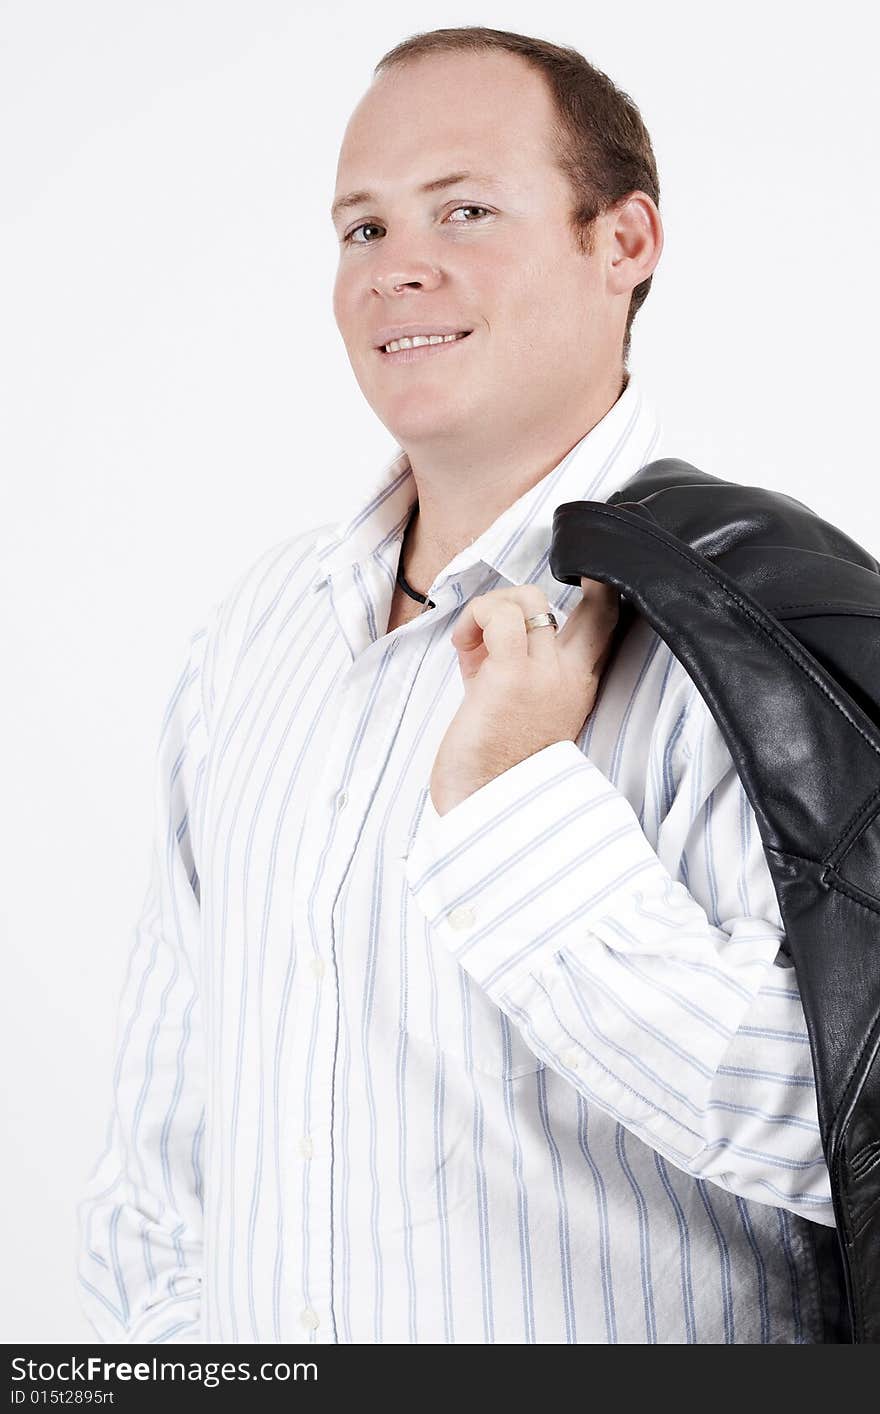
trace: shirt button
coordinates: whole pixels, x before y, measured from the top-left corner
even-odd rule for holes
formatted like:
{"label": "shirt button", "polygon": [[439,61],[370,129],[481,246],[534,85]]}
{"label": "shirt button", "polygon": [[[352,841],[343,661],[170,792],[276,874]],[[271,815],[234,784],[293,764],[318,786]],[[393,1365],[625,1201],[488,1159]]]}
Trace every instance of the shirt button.
{"label": "shirt button", "polygon": [[570,1049],[565,1056],[565,1061],[569,1068],[576,1069],[579,1067],[581,1057],[579,1051],[575,1049]]}
{"label": "shirt button", "polygon": [[317,1313],[311,1308],[305,1308],[300,1315],[300,1322],[305,1328],[314,1330],[319,1326],[320,1322]]}
{"label": "shirt button", "polygon": [[467,928],[473,924],[476,916],[472,908],[466,906],[462,906],[452,910],[448,915],[448,921],[451,927],[460,930]]}
{"label": "shirt button", "polygon": [[316,978],[320,978],[324,974],[325,968],[325,962],[319,957],[313,957],[310,964],[312,972]]}
{"label": "shirt button", "polygon": [[305,1158],[310,1158],[313,1156],[314,1148],[312,1139],[308,1136],[304,1136],[299,1143],[300,1154]]}

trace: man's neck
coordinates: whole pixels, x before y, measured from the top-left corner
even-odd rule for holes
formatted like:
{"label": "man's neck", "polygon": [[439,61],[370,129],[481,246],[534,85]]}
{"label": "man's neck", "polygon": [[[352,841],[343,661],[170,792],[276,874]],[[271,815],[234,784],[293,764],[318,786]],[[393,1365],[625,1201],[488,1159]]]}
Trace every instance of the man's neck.
{"label": "man's neck", "polygon": [[468,545],[473,543],[507,508],[545,477],[609,411],[629,381],[625,374],[611,388],[586,400],[564,428],[556,422],[553,435],[518,438],[515,443],[475,444],[471,438],[466,447],[407,448],[417,490],[418,507],[406,533],[400,561],[406,580],[413,589],[425,593],[440,571]]}

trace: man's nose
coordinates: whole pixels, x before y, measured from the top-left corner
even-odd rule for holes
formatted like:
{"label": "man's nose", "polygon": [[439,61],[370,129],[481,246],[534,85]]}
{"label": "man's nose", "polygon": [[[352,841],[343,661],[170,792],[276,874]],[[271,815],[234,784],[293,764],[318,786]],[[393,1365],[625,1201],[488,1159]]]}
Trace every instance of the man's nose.
{"label": "man's nose", "polygon": [[403,262],[398,260],[382,270],[373,272],[373,286],[377,293],[384,296],[392,296],[414,289],[431,290],[437,288],[442,278],[441,271],[429,262],[418,260]]}

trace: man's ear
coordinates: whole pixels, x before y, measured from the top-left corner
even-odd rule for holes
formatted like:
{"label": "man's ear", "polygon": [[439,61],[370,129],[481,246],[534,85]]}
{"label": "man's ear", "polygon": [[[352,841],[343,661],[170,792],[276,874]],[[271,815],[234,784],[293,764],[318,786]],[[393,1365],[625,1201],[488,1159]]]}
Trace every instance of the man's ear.
{"label": "man's ear", "polygon": [[620,201],[607,213],[610,224],[608,273],[609,289],[615,294],[626,294],[651,276],[659,261],[664,243],[664,233],[659,210],[650,196],[642,191],[634,191]]}

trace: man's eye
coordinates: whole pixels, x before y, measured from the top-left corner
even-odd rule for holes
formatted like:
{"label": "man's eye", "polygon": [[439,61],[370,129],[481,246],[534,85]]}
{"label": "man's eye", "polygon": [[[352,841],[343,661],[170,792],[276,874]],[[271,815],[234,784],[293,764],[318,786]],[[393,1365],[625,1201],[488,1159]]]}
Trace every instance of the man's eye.
{"label": "man's eye", "polygon": [[[464,211],[477,212],[487,214],[487,208],[476,205],[468,205],[466,206],[461,206],[453,210],[458,211]],[[451,217],[455,212],[450,212]],[[466,224],[469,222],[465,222],[462,224]]]}
{"label": "man's eye", "polygon": [[[373,242],[365,236],[363,240],[355,238],[358,232],[382,230],[381,226],[376,223],[368,223],[364,222],[354,228],[343,238],[345,243],[354,244],[367,244]],[[469,204],[455,208],[449,214],[450,218],[457,212],[477,212],[481,214],[489,214],[488,209],[478,205]],[[471,224],[468,220],[460,222],[454,222],[451,224]]]}
{"label": "man's eye", "polygon": [[349,243],[372,243],[366,240],[362,241],[355,241],[354,238],[358,231],[381,230],[382,228],[374,223],[364,223],[356,227],[344,237],[345,241]]}

